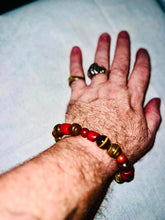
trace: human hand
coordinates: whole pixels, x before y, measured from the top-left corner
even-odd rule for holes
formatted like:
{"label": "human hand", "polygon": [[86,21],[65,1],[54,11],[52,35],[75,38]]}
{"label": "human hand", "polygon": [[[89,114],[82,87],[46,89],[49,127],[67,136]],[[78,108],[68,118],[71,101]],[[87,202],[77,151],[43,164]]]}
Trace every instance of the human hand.
{"label": "human hand", "polygon": [[[133,69],[129,78],[128,78],[130,63],[130,39],[128,33],[122,30],[118,35],[115,53],[111,68],[110,67],[109,53],[110,45],[110,36],[105,33],[100,36],[97,47],[94,62],[105,67],[110,73],[109,77],[105,74],[99,74],[93,77],[90,84],[88,85],[82,80],[74,81],[71,85],[72,92],[66,115],[66,122],[71,123],[78,123],[82,126],[108,136],[113,143],[118,143],[128,158],[134,162],[150,149],[152,145],[161,120],[159,109],[160,109],[160,99],[156,98],[149,101],[145,107],[143,107],[144,99],[150,76],[150,60],[147,51],[143,49],[138,50]],[[79,76],[84,77],[84,74],[82,66],[82,56],[81,51],[78,47],[74,47],[71,52],[70,61],[70,68],[71,76]]]}

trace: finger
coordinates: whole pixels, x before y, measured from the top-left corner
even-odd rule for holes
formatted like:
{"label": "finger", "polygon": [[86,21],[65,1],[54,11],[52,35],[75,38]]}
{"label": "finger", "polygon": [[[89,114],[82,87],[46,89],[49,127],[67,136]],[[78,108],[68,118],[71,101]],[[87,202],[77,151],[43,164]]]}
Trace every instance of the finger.
{"label": "finger", "polygon": [[109,64],[110,60],[109,59],[110,45],[110,41],[111,41],[110,37],[108,33],[103,33],[105,34],[102,34],[99,38],[96,51],[95,56],[94,62],[98,64],[100,66],[104,66],[106,68],[107,72],[107,74],[99,74],[93,77],[92,82],[92,84],[97,83],[101,83],[107,80],[107,76],[109,68]]}
{"label": "finger", "polygon": [[119,33],[116,46],[115,54],[111,69],[110,77],[109,78],[110,82],[115,84],[117,86],[126,86],[130,63],[130,39],[128,33],[125,31],[123,31]]}
{"label": "finger", "polygon": [[131,103],[133,107],[135,107],[139,105],[141,106],[143,102],[148,84],[150,76],[150,60],[148,52],[144,49],[141,49],[137,52],[135,64],[131,75],[128,83],[128,87],[131,94]]}
{"label": "finger", "polygon": [[[71,76],[76,76],[85,77],[84,74],[82,66],[82,55],[81,51],[79,47],[73,47],[71,51],[70,58],[70,70]],[[71,87],[72,91],[72,95],[76,94],[77,92],[78,91],[86,86],[86,84],[84,80],[80,79],[78,80],[76,80],[72,82]]]}
{"label": "finger", "polygon": [[149,139],[153,139],[155,136],[157,130],[159,126],[161,121],[160,108],[160,99],[158,98],[154,98],[148,102],[144,110],[145,115],[147,124],[149,131]]}
{"label": "finger", "polygon": [[99,38],[96,51],[95,56],[95,63],[97,63],[97,64],[105,67],[107,71],[108,69],[109,71],[109,61],[110,63],[109,59],[110,43],[110,37],[108,33],[103,33],[105,34],[102,34]]}

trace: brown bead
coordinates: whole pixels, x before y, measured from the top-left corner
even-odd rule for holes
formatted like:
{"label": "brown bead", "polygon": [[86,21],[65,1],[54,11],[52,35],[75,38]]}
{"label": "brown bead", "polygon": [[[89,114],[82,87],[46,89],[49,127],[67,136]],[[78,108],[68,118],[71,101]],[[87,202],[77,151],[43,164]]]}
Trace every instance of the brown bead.
{"label": "brown bead", "polygon": [[123,171],[128,171],[132,169],[132,165],[130,161],[126,160],[127,161],[121,164],[118,164],[119,168]]}
{"label": "brown bead", "polygon": [[124,181],[124,180],[121,176],[120,172],[118,172],[116,173],[114,178],[117,183],[123,183]]}
{"label": "brown bead", "polygon": [[53,132],[55,136],[60,137],[64,135],[60,132],[60,128],[61,124],[57,124],[54,128]]}
{"label": "brown bead", "polygon": [[96,139],[97,146],[103,149],[107,149],[108,150],[111,144],[111,143],[108,137],[104,135],[99,135]]}
{"label": "brown bead", "polygon": [[80,135],[82,128],[79,124],[75,123],[71,125],[69,129],[71,135],[74,136]]}
{"label": "brown bead", "polygon": [[111,145],[108,150],[108,153],[111,157],[116,158],[122,153],[122,151],[119,145],[117,144],[111,144]]}

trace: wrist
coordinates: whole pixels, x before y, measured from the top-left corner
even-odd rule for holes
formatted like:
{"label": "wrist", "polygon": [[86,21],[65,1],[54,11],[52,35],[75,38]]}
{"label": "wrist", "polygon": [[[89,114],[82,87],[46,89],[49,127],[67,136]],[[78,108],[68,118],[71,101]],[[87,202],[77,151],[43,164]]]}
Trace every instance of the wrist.
{"label": "wrist", "polygon": [[118,169],[118,167],[115,159],[111,158],[108,154],[107,151],[102,149],[98,147],[97,146],[95,142],[92,142],[80,136],[76,136],[74,137],[70,136],[63,139],[59,142],[56,144],[62,145],[61,147],[65,145],[66,147],[65,143],[67,143],[67,146],[70,146],[70,149],[73,153],[75,157],[80,159],[78,162],[81,168],[82,167],[84,166],[84,162],[88,167],[90,164],[90,169],[95,170],[96,173],[97,169],[99,173],[103,173],[107,175],[108,176],[113,176]]}
{"label": "wrist", "polygon": [[99,148],[100,148],[107,151],[108,155],[113,158],[116,159],[118,166],[119,170],[116,174],[115,177],[115,181],[119,183],[122,183],[126,181],[128,182],[132,180],[134,175],[134,168],[132,167],[132,163],[131,163],[123,152],[121,148],[118,144],[114,143],[112,143],[108,137],[104,135],[100,135],[99,133],[94,131],[87,128],[82,128],[80,124],[74,123],[72,124],[68,123],[64,123],[62,124],[57,124],[54,128],[52,134],[55,138],[56,142],[60,141],[64,135],[76,136],[80,136],[84,138],[86,138],[91,142],[95,142]]}

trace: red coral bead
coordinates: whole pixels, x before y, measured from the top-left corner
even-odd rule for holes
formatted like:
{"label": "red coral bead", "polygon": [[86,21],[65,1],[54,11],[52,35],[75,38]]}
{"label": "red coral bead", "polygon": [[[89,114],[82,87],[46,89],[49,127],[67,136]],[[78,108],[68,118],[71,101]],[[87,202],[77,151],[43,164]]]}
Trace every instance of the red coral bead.
{"label": "red coral bead", "polygon": [[83,128],[81,131],[81,136],[83,137],[87,137],[87,136],[89,132],[90,131],[86,128]]}
{"label": "red coral bead", "polygon": [[131,170],[127,172],[121,172],[121,175],[122,179],[127,180],[132,176],[132,172],[134,171]]}
{"label": "red coral bead", "polygon": [[116,159],[119,164],[121,164],[125,163],[127,159],[125,155],[124,154],[120,154]]}
{"label": "red coral bead", "polygon": [[59,137],[54,133],[56,132],[52,131],[52,135],[56,138]]}
{"label": "red coral bead", "polygon": [[87,139],[93,142],[94,142],[96,138],[101,134],[98,133],[93,131],[89,131],[87,135]]}
{"label": "red coral bead", "polygon": [[72,124],[64,123],[63,124],[62,123],[60,127],[60,131],[62,134],[69,135],[70,133],[69,128],[71,125]]}

